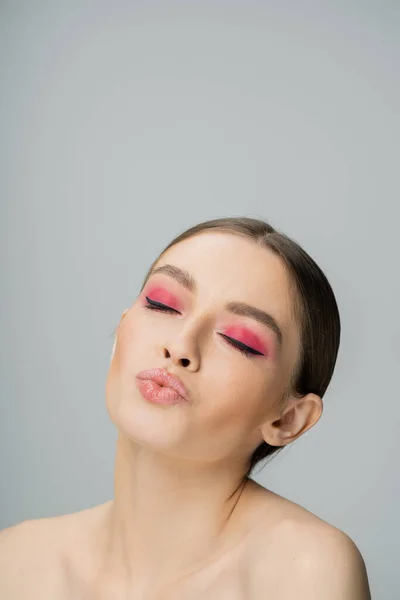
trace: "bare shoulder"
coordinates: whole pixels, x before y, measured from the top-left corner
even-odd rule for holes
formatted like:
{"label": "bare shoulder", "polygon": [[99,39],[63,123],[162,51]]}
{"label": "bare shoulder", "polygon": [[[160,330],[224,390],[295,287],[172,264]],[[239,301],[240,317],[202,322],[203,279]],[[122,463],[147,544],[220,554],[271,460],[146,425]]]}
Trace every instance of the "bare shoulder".
{"label": "bare shoulder", "polygon": [[344,532],[312,515],[300,520],[289,520],[281,526],[287,541],[292,544],[288,554],[288,558],[293,566],[293,583],[297,590],[297,598],[311,600],[323,598],[327,600],[370,600],[370,594],[367,573],[363,558],[358,548],[352,539]]}
{"label": "bare shoulder", "polygon": [[96,513],[96,509],[88,509],[80,512],[59,516],[27,520],[3,530],[0,533],[0,599],[5,600],[17,600],[27,598],[45,600],[49,598],[63,599],[71,586],[70,576],[71,550],[75,545],[78,551],[83,551],[85,530],[90,529],[90,523]]}
{"label": "bare shoulder", "polygon": [[[312,600],[371,600],[370,592],[364,559],[355,543],[346,533],[326,522],[299,505],[269,491],[265,498],[265,520],[260,511],[253,558],[253,567],[255,591],[254,597],[264,597],[265,592],[272,587],[281,598],[292,598]],[[278,516],[272,526],[270,519],[271,506],[273,514]]]}
{"label": "bare shoulder", "polygon": [[54,546],[51,542],[51,534],[52,526],[47,519],[26,520],[0,532],[0,597],[6,600],[15,600],[25,597],[34,597],[35,592],[38,582],[45,580],[47,586],[53,585],[59,571],[56,567],[57,561]]}
{"label": "bare shoulder", "polygon": [[0,534],[0,566],[2,575],[5,569],[10,570],[17,569],[19,564],[22,564],[26,558],[30,559],[30,563],[38,559],[42,551],[47,548],[48,535],[50,529],[48,519],[34,519],[24,521],[1,531]]}

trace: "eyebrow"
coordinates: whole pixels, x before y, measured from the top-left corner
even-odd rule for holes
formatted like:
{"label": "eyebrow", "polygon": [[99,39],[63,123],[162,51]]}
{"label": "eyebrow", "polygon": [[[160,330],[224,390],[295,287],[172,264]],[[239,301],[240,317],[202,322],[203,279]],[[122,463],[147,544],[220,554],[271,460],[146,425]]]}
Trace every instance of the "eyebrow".
{"label": "eyebrow", "polygon": [[[262,310],[243,302],[230,301],[226,304],[225,308],[230,312],[236,315],[248,317],[253,319],[270,329],[276,336],[280,347],[282,346],[283,340],[282,330],[273,316]],[[166,274],[174,279],[192,293],[196,292],[197,286],[195,280],[191,274],[186,270],[170,264],[165,264],[155,268],[151,271],[150,276],[159,273]]]}

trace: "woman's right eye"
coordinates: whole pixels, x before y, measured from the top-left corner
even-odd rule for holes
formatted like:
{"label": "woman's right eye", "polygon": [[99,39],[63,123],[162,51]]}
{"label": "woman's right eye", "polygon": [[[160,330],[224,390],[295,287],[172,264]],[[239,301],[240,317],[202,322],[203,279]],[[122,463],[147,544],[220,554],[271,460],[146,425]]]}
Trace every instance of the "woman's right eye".
{"label": "woman's right eye", "polygon": [[147,296],[145,297],[148,303],[145,307],[146,308],[151,310],[155,310],[163,312],[174,313],[180,314],[179,311],[165,305],[152,300],[148,297]]}

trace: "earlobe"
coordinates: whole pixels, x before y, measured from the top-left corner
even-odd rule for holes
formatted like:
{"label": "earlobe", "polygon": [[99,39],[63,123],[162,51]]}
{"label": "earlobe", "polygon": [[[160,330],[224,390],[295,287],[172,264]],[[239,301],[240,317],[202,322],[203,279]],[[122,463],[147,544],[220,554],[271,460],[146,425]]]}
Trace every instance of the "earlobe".
{"label": "earlobe", "polygon": [[288,399],[283,408],[279,418],[264,424],[261,430],[265,441],[272,446],[284,446],[295,440],[317,423],[322,414],[323,408],[322,400],[317,394],[310,393],[300,398],[293,396]]}

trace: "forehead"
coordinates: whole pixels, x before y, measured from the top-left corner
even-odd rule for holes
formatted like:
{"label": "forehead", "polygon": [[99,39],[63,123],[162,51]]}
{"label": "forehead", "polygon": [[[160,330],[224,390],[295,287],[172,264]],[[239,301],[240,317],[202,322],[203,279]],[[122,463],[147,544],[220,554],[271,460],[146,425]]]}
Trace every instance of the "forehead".
{"label": "forehead", "polygon": [[282,260],[270,250],[243,236],[224,232],[203,232],[180,242],[165,252],[156,265],[172,264],[188,271],[196,281],[196,295],[209,302],[239,301],[244,302],[271,313],[279,323],[283,331],[287,333],[294,327],[294,301],[290,278]]}

